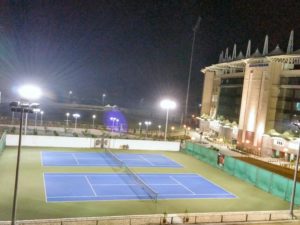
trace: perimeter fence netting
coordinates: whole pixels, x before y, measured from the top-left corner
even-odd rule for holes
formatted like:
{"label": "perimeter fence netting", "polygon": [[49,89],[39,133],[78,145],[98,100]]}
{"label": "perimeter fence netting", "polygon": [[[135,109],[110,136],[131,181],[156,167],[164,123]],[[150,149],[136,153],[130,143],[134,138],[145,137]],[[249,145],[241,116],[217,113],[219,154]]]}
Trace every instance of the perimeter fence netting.
{"label": "perimeter fence netting", "polygon": [[3,152],[6,147],[6,132],[4,132],[1,137],[0,142],[0,154]]}
{"label": "perimeter fence netting", "polygon": [[[293,180],[290,179],[277,174],[259,167],[229,156],[225,156],[220,164],[220,155],[217,151],[194,143],[188,142],[186,145],[185,152],[190,155],[217,168],[221,169],[227,173],[234,176],[263,190],[281,198],[287,201],[291,201],[291,196],[293,185]],[[295,200],[295,204],[300,205],[300,183],[297,181]]]}

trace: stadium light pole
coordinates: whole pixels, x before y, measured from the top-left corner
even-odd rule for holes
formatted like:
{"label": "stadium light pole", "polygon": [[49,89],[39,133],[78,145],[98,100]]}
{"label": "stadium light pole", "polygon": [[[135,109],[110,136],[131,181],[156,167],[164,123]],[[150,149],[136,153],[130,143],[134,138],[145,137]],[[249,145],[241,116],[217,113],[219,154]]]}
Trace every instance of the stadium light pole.
{"label": "stadium light pole", "polygon": [[138,123],[139,127],[139,134],[141,134],[141,130],[142,122],[140,122]]}
{"label": "stadium light pole", "polygon": [[93,115],[92,116],[92,121],[93,119],[92,127],[94,128],[96,116],[95,114]]}
{"label": "stadium light pole", "polygon": [[146,126],[146,138],[148,135],[148,126],[150,126],[152,124],[151,121],[146,121],[144,122]]}
{"label": "stadium light pole", "polygon": [[195,43],[196,34],[199,28],[201,20],[201,17],[199,16],[195,26],[194,25],[193,32],[193,37],[191,53],[190,60],[189,72],[188,79],[187,89],[185,105],[184,118],[184,123],[186,123],[187,110],[188,106],[189,96],[190,83],[191,77],[192,68],[193,60],[194,47]]}
{"label": "stadium light pole", "polygon": [[67,117],[66,122],[66,127],[70,126],[69,125],[69,119],[70,113],[68,111],[66,114],[66,119]]}
{"label": "stadium light pole", "polygon": [[[297,181],[297,177],[299,164],[300,145],[300,143],[299,143],[297,156],[296,159],[296,163],[294,172],[293,187],[291,197],[290,210],[290,214],[293,219],[294,216],[293,210],[294,208],[294,202],[296,190]],[[293,125],[297,127],[298,130],[300,130],[300,122],[298,121],[296,122],[294,122]]]}
{"label": "stadium light pole", "polygon": [[164,139],[166,142],[167,138],[167,134],[168,124],[168,120],[169,110],[175,109],[176,107],[176,103],[174,101],[167,99],[165,99],[160,102],[161,109],[162,108],[166,110],[166,119],[165,130]]}
{"label": "stadium light pole", "polygon": [[39,111],[40,113],[40,109],[38,108],[36,109],[34,109],[35,117],[34,129],[36,130],[37,124],[37,115]]}
{"label": "stadium light pole", "polygon": [[14,189],[13,202],[11,220],[11,224],[14,225],[16,224],[16,217],[17,199],[18,187],[19,173],[19,169],[21,153],[22,128],[23,122],[23,114],[26,113],[33,113],[33,110],[39,107],[39,103],[29,103],[29,100],[34,100],[39,99],[41,95],[41,91],[38,87],[31,85],[23,85],[19,90],[19,94],[21,98],[22,101],[18,101],[12,102],[10,103],[10,107],[12,112],[20,112],[19,138],[18,142],[17,159],[16,165],[15,180]]}
{"label": "stadium light pole", "polygon": [[24,135],[27,135],[27,127],[28,117],[28,113],[25,113],[25,124]]}
{"label": "stadium light pole", "polygon": [[43,119],[44,111],[40,111],[41,118],[40,123],[41,127],[43,124]]}
{"label": "stadium light pole", "polygon": [[76,113],[72,115],[73,117],[74,119],[75,117],[75,132],[77,129],[77,119],[80,118],[80,114]]}
{"label": "stadium light pole", "polygon": [[[40,88],[33,85],[27,84],[28,85],[21,86],[18,91],[21,98],[26,99],[24,100],[33,99],[38,99],[41,95],[41,90]],[[28,114],[26,111],[25,114],[25,126],[24,133],[26,136],[27,132]],[[33,97],[34,96],[36,97]]]}
{"label": "stadium light pole", "polygon": [[14,112],[12,112],[12,116],[11,125],[14,125]]}

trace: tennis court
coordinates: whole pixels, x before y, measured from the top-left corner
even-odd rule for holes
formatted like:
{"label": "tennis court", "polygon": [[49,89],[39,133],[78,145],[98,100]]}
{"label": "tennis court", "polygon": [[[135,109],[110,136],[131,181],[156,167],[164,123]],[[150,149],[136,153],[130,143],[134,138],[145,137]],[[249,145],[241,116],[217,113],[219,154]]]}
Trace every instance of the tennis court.
{"label": "tennis court", "polygon": [[120,164],[124,164],[130,167],[158,167],[179,168],[183,166],[170,159],[162,155],[158,154],[139,154],[113,153],[113,155],[107,153],[101,152],[56,152],[44,151],[41,153],[42,163],[43,166],[92,166],[115,167],[120,166]]}
{"label": "tennis court", "polygon": [[[157,198],[158,199],[231,199],[237,197],[222,188],[200,176],[196,174],[151,174],[139,173],[134,175],[125,173],[44,173],[45,192],[47,202],[62,202],[85,201],[116,200],[149,200]],[[138,180],[134,176],[138,176]]]}

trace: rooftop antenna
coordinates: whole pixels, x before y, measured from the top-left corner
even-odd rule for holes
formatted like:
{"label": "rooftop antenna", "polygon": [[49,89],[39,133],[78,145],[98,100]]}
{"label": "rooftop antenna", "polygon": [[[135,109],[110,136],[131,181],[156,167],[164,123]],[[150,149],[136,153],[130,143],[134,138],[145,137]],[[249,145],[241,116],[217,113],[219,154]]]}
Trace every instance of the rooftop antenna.
{"label": "rooftop antenna", "polygon": [[236,57],[236,44],[234,44],[232,56],[232,60],[234,60]]}
{"label": "rooftop antenna", "polygon": [[290,34],[287,50],[287,54],[291,54],[293,51],[293,41],[294,37],[294,33],[293,29],[290,33]]}
{"label": "rooftop antenna", "polygon": [[268,54],[268,35],[266,35],[265,38],[264,46],[263,50],[263,54],[262,55],[264,56]]}
{"label": "rooftop antenna", "polygon": [[226,48],[225,55],[225,61],[228,61],[228,48]]}
{"label": "rooftop antenna", "polygon": [[247,49],[246,53],[245,58],[249,58],[251,54],[251,40],[248,41]]}
{"label": "rooftop antenna", "polygon": [[224,54],[223,49],[219,56],[219,63],[223,62],[224,58]]}

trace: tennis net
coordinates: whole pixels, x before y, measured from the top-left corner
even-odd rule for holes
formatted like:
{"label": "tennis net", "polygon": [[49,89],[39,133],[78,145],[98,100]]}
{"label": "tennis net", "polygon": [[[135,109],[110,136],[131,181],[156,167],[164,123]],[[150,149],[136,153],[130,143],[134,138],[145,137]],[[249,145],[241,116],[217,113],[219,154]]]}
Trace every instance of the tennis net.
{"label": "tennis net", "polygon": [[125,172],[134,179],[139,186],[148,194],[150,198],[156,201],[157,201],[158,195],[158,193],[154,190],[147,184],[135,173],[128,167],[125,164],[124,169],[125,167]]}
{"label": "tennis net", "polygon": [[121,160],[112,152],[108,149],[105,149],[105,153],[112,159],[113,159],[114,162],[117,163],[118,166],[121,167],[125,166],[125,163]]}

